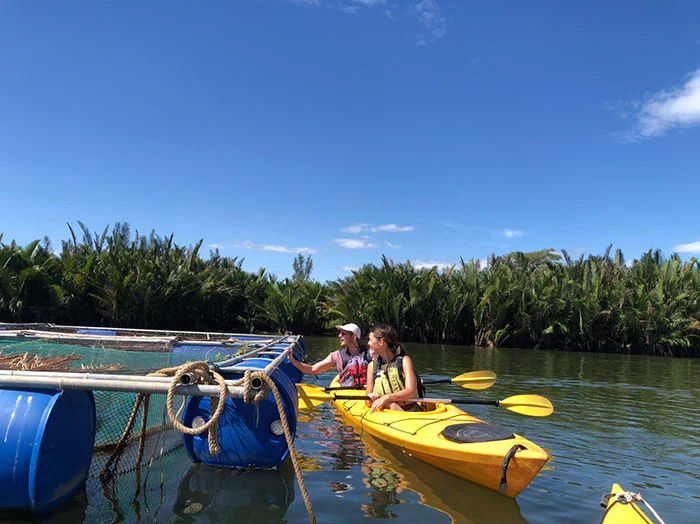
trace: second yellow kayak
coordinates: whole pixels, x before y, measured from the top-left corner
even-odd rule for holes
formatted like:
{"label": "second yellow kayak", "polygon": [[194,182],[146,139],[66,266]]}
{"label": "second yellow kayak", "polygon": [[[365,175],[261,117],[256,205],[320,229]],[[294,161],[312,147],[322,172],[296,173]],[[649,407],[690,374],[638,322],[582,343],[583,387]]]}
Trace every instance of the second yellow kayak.
{"label": "second yellow kayak", "polygon": [[611,490],[607,503],[607,508],[602,521],[603,524],[645,524],[653,522],[633,500],[629,501],[624,495],[618,498],[618,496],[626,493],[619,484],[614,483]]}
{"label": "second yellow kayak", "polygon": [[[364,400],[345,400],[335,399],[331,402],[348,423],[380,440],[397,447],[409,455],[443,470],[514,498],[528,486],[549,459],[549,455],[541,448],[532,442],[502,427],[488,424],[450,404],[435,403],[426,404],[427,411],[413,412],[382,410],[371,413]],[[337,377],[330,386],[335,387],[339,386]]]}

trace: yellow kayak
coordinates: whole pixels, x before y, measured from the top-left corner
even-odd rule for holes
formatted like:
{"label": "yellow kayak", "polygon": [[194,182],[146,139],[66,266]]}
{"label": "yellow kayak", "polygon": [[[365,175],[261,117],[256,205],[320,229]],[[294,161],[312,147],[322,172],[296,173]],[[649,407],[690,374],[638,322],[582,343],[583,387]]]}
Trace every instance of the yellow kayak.
{"label": "yellow kayak", "polygon": [[[414,412],[383,410],[371,413],[364,400],[343,400],[334,398],[331,402],[348,423],[382,441],[397,447],[406,453],[435,467],[514,498],[527,487],[549,459],[549,455],[541,448],[532,442],[500,426],[488,424],[468,414],[451,404],[435,403],[426,403],[426,411]],[[330,387],[339,387],[337,376]],[[344,392],[357,394],[357,390]],[[342,390],[334,393],[344,394]]]}
{"label": "yellow kayak", "polygon": [[653,523],[636,503],[625,496],[627,494],[619,484],[614,483],[612,487],[610,495],[607,502],[607,508],[602,521],[603,524],[621,524],[626,523],[633,524],[637,523],[642,524]]}

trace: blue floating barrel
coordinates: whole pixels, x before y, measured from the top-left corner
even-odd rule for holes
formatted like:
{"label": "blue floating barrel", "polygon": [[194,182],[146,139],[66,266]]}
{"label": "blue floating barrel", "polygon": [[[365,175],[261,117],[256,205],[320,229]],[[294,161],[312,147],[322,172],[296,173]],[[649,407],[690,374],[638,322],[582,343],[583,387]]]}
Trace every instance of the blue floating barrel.
{"label": "blue floating barrel", "polygon": [[[216,457],[209,453],[207,432],[197,435],[183,435],[185,449],[194,462],[217,466],[225,466],[239,468],[275,468],[287,457],[288,450],[274,396],[271,391],[266,398],[257,403],[245,403],[242,398],[227,398],[223,412],[219,420],[218,436],[220,451]],[[271,376],[282,396],[285,414],[293,437],[296,431],[298,398],[295,385],[284,372],[277,368]],[[183,424],[188,427],[208,422],[211,414],[210,399],[206,397],[191,397],[188,402],[183,415]],[[235,380],[243,377],[245,369],[262,369],[270,363],[270,359],[260,358],[253,358],[227,369],[223,376],[228,380]]]}
{"label": "blue floating barrel", "polygon": [[41,514],[72,498],[74,494],[84,486],[91,461],[96,429],[95,402],[91,391],[67,391],[11,388],[0,390],[0,429],[2,435],[0,449],[0,509],[7,511],[20,511]]}

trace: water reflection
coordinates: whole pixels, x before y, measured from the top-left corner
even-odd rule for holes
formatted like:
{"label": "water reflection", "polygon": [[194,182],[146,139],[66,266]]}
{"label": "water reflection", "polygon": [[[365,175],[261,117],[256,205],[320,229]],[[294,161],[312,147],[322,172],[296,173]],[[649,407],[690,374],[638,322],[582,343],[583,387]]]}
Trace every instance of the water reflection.
{"label": "water reflection", "polygon": [[175,521],[180,523],[201,522],[210,522],[214,523],[229,522],[286,523],[285,516],[288,508],[295,498],[294,486],[295,480],[293,468],[289,461],[285,461],[277,470],[259,470],[247,472],[201,465],[192,466],[181,482],[178,491],[178,495],[172,510],[179,518]]}
{"label": "water reflection", "polygon": [[492,522],[525,523],[516,501],[482,487],[463,480],[441,471],[404,454],[398,450],[383,444],[369,435],[362,438],[367,456],[362,468],[366,476],[364,481],[371,499],[370,504],[363,504],[362,508],[366,516],[376,518],[394,518],[398,515],[390,509],[404,501],[399,495],[406,490],[410,490],[420,495],[421,503],[447,515],[453,523]]}
{"label": "water reflection", "polygon": [[325,449],[320,454],[326,460],[324,465],[327,469],[336,470],[348,470],[355,466],[361,465],[364,458],[362,442],[358,438],[353,428],[342,421],[339,416],[332,413],[326,413],[327,416],[335,417],[326,425],[320,425],[315,428],[319,431],[318,440],[318,444]]}
{"label": "water reflection", "polygon": [[361,504],[361,508],[365,516],[372,518],[396,518],[399,516],[390,509],[402,502],[398,495],[405,489],[402,485],[402,479],[400,475],[389,467],[386,462],[368,459],[362,467],[362,471],[366,476],[363,482],[368,489],[371,502]]}

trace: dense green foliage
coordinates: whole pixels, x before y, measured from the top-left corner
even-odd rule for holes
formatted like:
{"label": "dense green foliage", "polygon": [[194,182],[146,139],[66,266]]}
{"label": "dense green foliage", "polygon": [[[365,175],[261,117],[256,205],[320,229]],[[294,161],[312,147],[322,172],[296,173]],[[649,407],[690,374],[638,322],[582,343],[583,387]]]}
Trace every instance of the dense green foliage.
{"label": "dense green foliage", "polygon": [[309,335],[327,333],[335,323],[353,321],[366,328],[377,321],[395,325],[402,340],[489,346],[640,353],[661,355],[700,356],[700,263],[694,258],[684,263],[676,254],[665,260],[658,251],[650,252],[628,265],[620,252],[572,260],[565,251],[562,257],[553,250],[492,256],[484,268],[471,259],[446,270],[420,269],[383,258],[381,265],[367,264],[346,278],[324,284],[310,280],[312,259],[299,256],[294,262],[294,278],[279,280],[262,269],[252,274],[241,269],[242,261],[211,252],[206,260],[200,256],[201,241],[192,247],[174,245],[172,237],[132,235],[128,224],[119,224],[96,235],[79,222],[83,234],[80,242],[69,225],[71,239],[62,242],[61,253],[53,253],[48,238],[23,246],[0,243],[0,322],[49,322],[78,325],[235,331],[290,331]]}

